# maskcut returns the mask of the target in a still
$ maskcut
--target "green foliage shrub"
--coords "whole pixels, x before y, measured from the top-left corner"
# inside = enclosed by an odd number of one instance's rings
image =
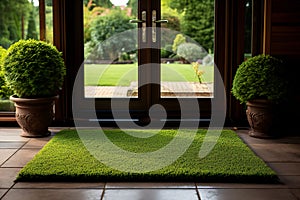
[[[208,55],[205,56],[202,60],[202,65],[205,66],[210,66],[214,64],[214,59],[213,55],[208,54]]]
[[[9,47],[12,43],[12,41],[7,38],[3,37],[0,36],[0,46],[1,46],[7,49],[8,47],[9,49]]]
[[[181,25],[181,29],[184,34],[188,35],[199,44],[208,51],[214,51],[214,35],[215,19],[214,15],[215,15],[214,9],[215,5],[215,0],[191,0],[187,1],[175,0],[177,1],[181,1],[181,5],[184,9],[184,14],[183,19]]]
[[[57,50],[56,47],[49,43],[32,39],[27,40],[20,40],[9,47],[3,63],[4,75],[9,86],[15,95],[22,98],[28,98],[47,97],[56,95],[62,85],[66,71],[63,58],[62,57],[62,53]]]
[[[166,45],[165,47],[161,49],[161,58],[169,58],[172,54],[172,45]]]
[[[175,54],[176,53],[178,48],[181,44],[186,43],[186,38],[181,34],[177,34],[175,38],[173,43],[172,50]]]
[[[287,81],[285,69],[283,61],[279,59],[269,55],[258,55],[244,61],[238,68],[234,77],[232,89],[232,93],[241,103],[245,103],[249,100],[258,99],[267,99],[277,103],[281,101],[286,97],[287,93]]]
[[[177,13],[167,12],[165,13],[163,13],[163,17],[161,18],[168,20],[168,23],[164,23],[160,26],[163,28],[166,28],[177,31],[180,31],[180,20]]]
[[[35,17],[35,13],[33,8],[32,11],[30,13],[28,23],[27,34],[26,38],[29,39],[38,39],[38,35],[36,26]]]
[[[204,48],[201,47],[193,43],[184,43],[179,46],[178,47],[177,51],[177,55],[181,57],[190,62],[194,62],[200,59],[201,61],[207,54],[207,53]]]
[[[98,16],[92,23],[90,28],[91,32],[91,40],[86,46],[89,52],[85,52],[90,59],[105,59],[114,60],[118,57],[120,53],[124,52],[128,52],[132,50],[132,49],[136,49],[136,35],[134,35],[130,32],[126,33],[123,35],[118,35],[136,27],[136,24],[129,23],[130,18],[126,14],[120,10],[117,9],[112,11],[108,15],[102,16]]]
[[[215,0],[190,0],[186,1],[180,0],[173,0],[169,2],[169,6],[173,9],[177,10],[183,16],[180,21],[182,33],[186,34],[198,43],[209,52],[211,49],[212,53],[214,49],[214,41],[215,11]]]
[[[0,46],[0,99],[8,99],[9,97],[12,93],[12,91],[8,88],[6,83],[5,80],[3,68],[3,60],[6,54],[6,49],[4,49],[4,48]]]

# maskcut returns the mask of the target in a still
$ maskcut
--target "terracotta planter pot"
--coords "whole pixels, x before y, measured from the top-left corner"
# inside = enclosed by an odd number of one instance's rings
[[[249,124],[251,128],[250,132],[249,130],[249,135],[253,137],[262,138],[272,138],[277,137],[278,134],[276,128],[276,124],[278,121],[278,117],[276,109],[276,106],[271,102],[267,100],[258,99],[260,100],[255,100],[249,101],[246,103],[247,107],[246,113]]]
[[[24,98],[19,98],[13,95],[9,99],[14,102],[16,109],[16,118],[17,122],[22,129],[21,136],[26,137],[45,137],[51,134],[48,128],[51,124],[53,120],[54,115],[53,108],[55,101],[58,97],[58,96],[47,98],[28,99]]]

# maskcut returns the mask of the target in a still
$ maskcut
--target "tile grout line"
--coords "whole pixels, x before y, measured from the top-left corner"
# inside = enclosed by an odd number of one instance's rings
[[[23,145],[18,148],[17,149],[14,153],[5,160],[0,166],[1,169],[3,165],[10,159],[18,152],[21,150],[22,150],[22,149],[31,139],[28,140],[28,141],[23,144]]]
[[[195,185],[196,193],[199,200],[201,200],[200,192],[196,183],[194,183]]]
[[[22,167],[1,167],[10,159],[25,146],[31,139],[29,139],[29,140],[25,142],[18,148],[17,149],[14,153],[5,160],[0,166],[0,168],[21,168],[22,170]],[[0,199],[4,198],[8,193],[12,188],[13,190],[13,188],[16,184],[15,180],[12,185],[11,184],[10,189],[9,187],[3,195],[2,195]]]
[[[105,182],[103,188],[102,194],[101,195],[100,200],[103,200],[104,198],[105,193],[107,184],[107,182]]]
[[[5,160],[0,166],[0,168],[4,169],[5,168],[23,168],[21,167],[3,167],[4,164],[15,155],[16,155],[16,153],[20,151],[31,139],[29,139],[29,140],[25,142],[18,148],[10,148],[13,149],[17,149],[14,153]],[[16,184],[16,182],[13,182],[13,183],[6,191],[1,197],[0,199],[4,198],[8,193]]]
[[[294,196],[296,200],[299,200],[300,198],[298,198],[298,196],[294,193],[293,189],[290,189],[290,192],[293,196],[293,198]]]
[[[12,187],[8,188],[6,192],[2,195],[0,199],[4,198],[8,193],[12,188],[13,190],[13,186],[14,187],[16,183],[15,182],[10,186]]]

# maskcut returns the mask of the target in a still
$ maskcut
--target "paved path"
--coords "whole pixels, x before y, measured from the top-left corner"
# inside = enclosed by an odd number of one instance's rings
[[[178,96],[182,97],[186,96],[187,97],[192,97],[194,96],[199,97],[212,97],[213,93],[213,83],[207,83],[201,84],[193,82],[162,82],[162,96],[167,97],[171,97]],[[133,82],[130,86],[85,86],[85,97],[91,98],[96,97],[124,97],[137,96],[137,88],[138,90],[137,82]]]

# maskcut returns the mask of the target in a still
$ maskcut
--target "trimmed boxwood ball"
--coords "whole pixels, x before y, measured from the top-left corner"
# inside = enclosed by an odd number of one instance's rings
[[[287,79],[285,74],[285,70],[284,66],[283,61],[278,58],[268,55],[261,54],[248,59],[241,64],[238,68],[235,75],[233,82],[232,91],[233,96],[237,98],[241,103],[245,103],[250,100],[257,99],[266,99],[271,101],[275,103],[279,103],[281,101],[286,98],[287,92]]]
[[[64,61],[62,57],[62,53],[58,51],[56,47],[49,43],[38,40],[31,39],[27,40],[20,40],[9,47],[3,63],[4,75],[8,85],[12,90],[14,94],[21,98],[37,98],[48,97],[57,95],[57,92],[61,89],[66,71]]]

